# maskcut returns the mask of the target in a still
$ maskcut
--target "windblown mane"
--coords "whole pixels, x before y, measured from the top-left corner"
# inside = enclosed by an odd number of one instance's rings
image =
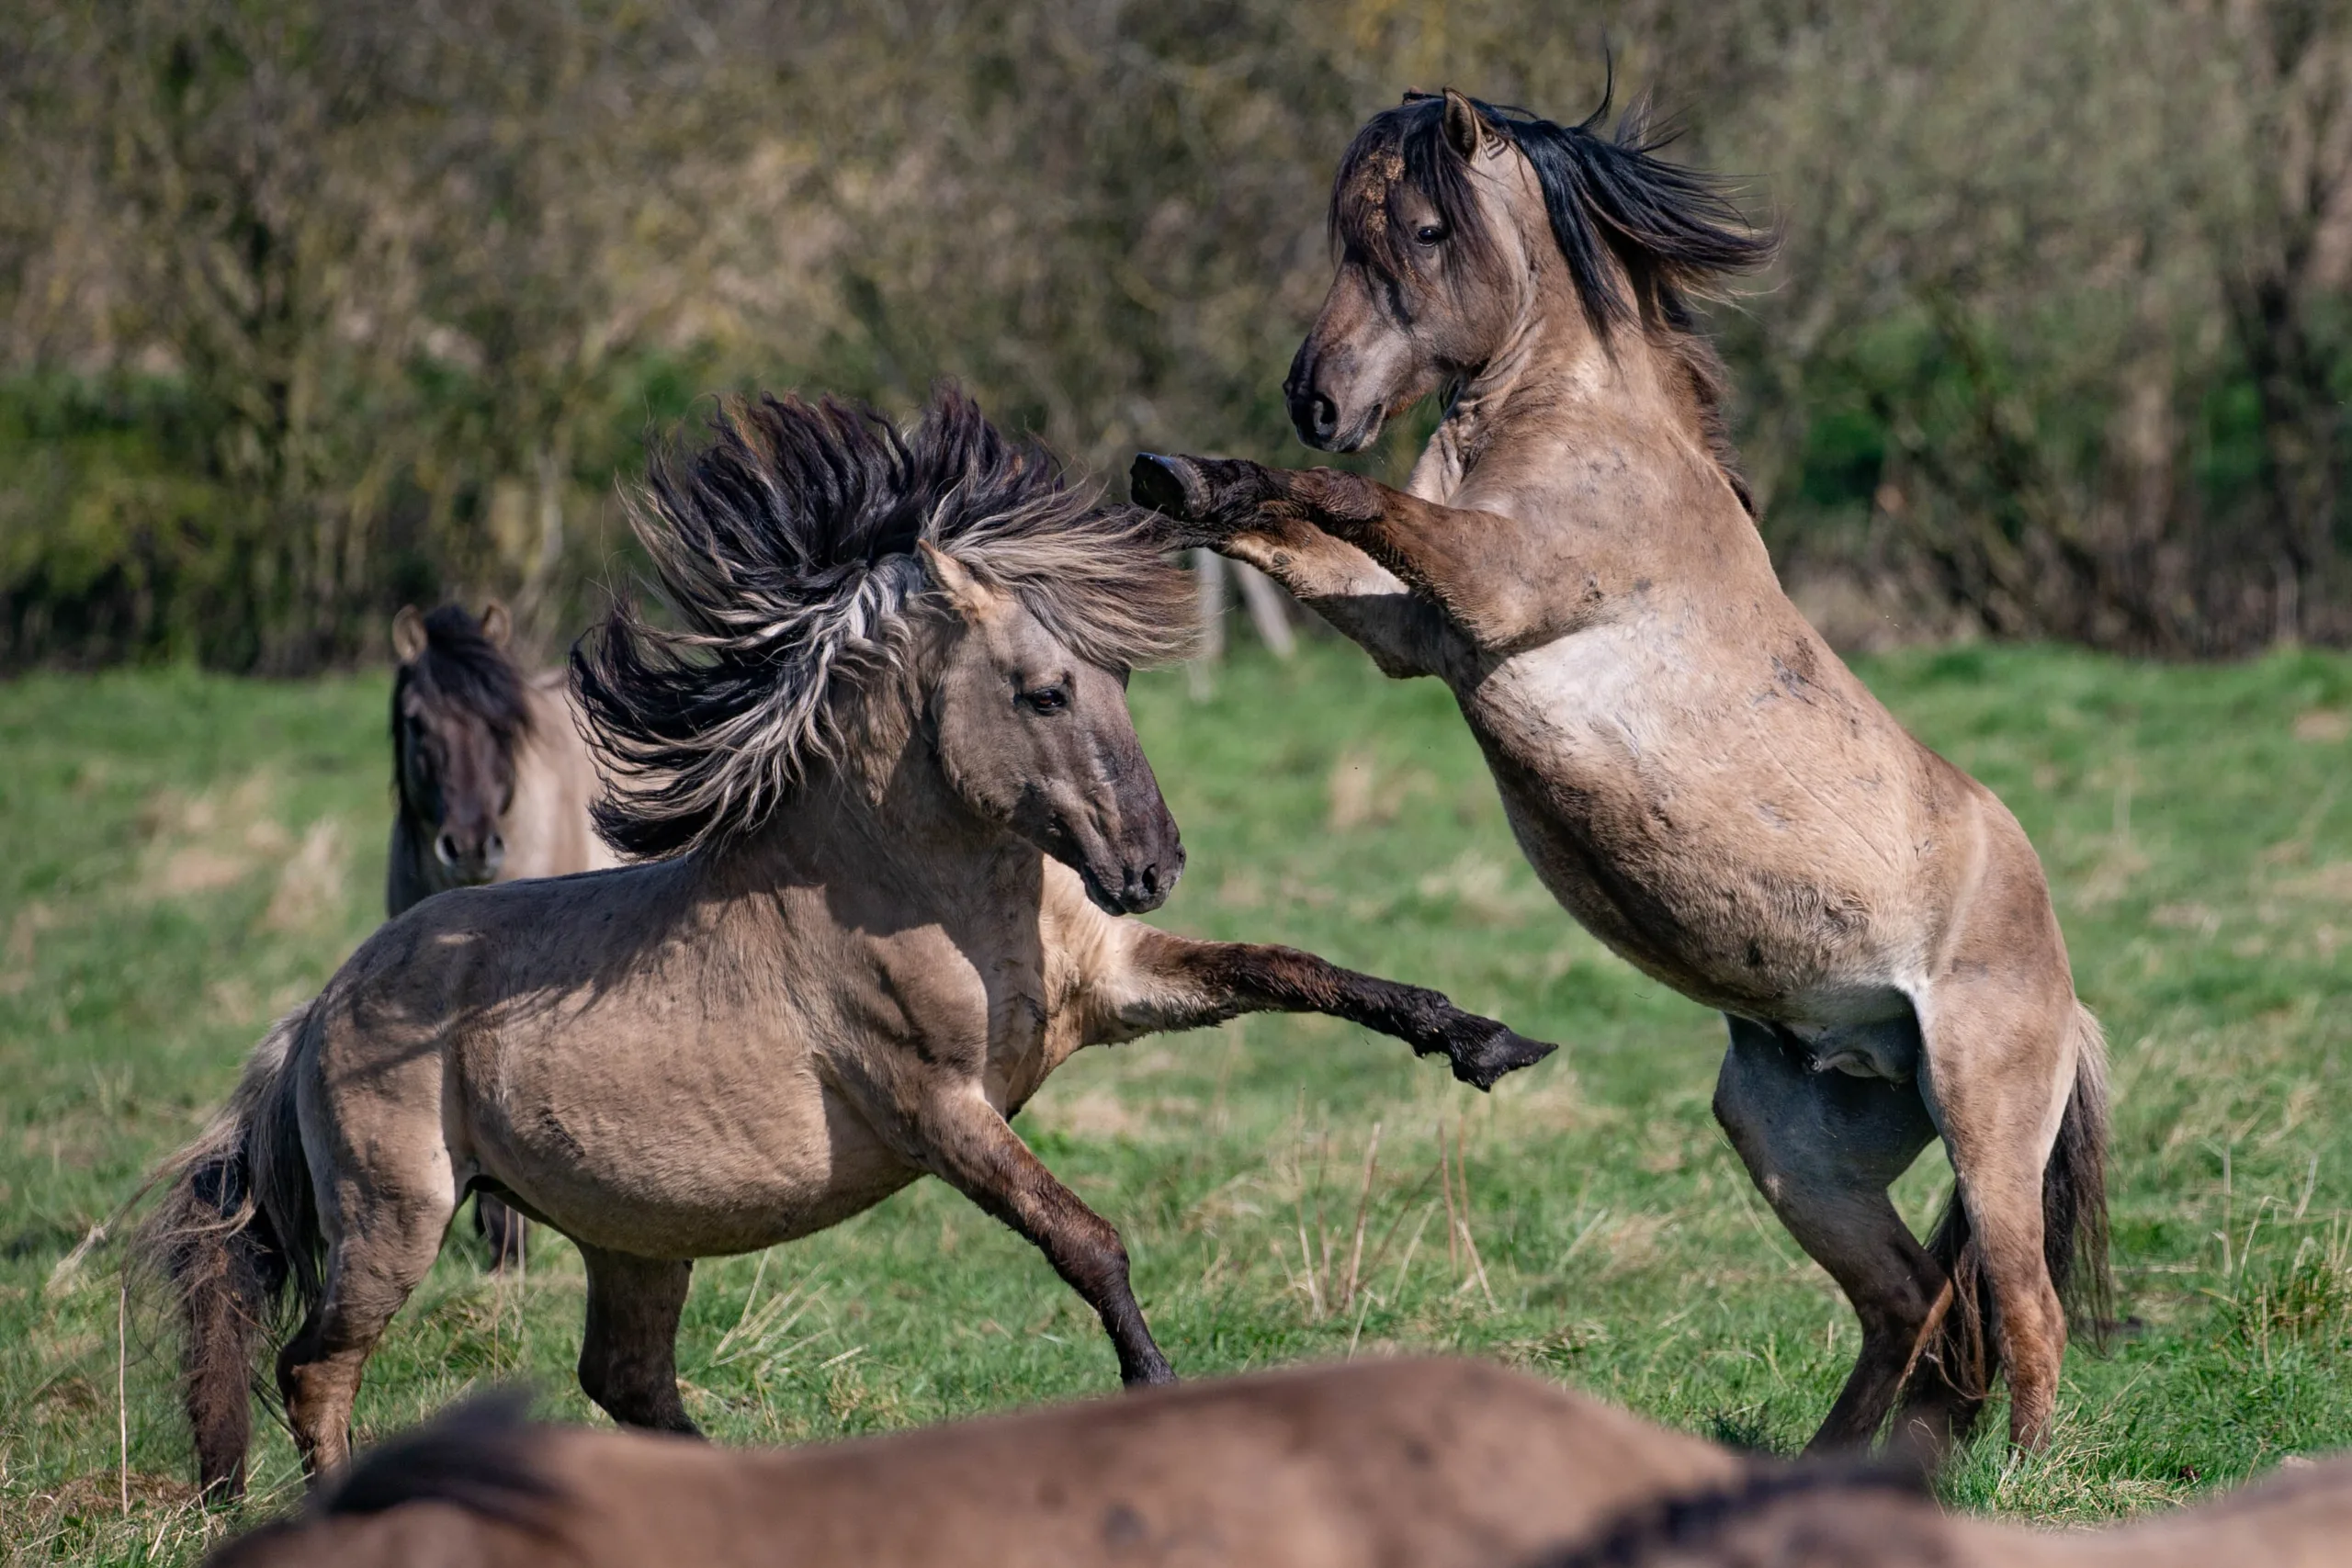
[[[1721,179],[1656,155],[1675,139],[1637,105],[1607,130],[1611,94],[1605,90],[1600,106],[1576,126],[1562,126],[1523,109],[1470,100],[1490,131],[1517,146],[1535,172],[1554,235],[1589,323],[1604,338],[1620,326],[1639,326],[1679,360],[1699,409],[1708,446],[1751,515],[1754,504],[1722,414],[1726,380],[1720,358],[1695,322],[1689,304],[1720,275],[1761,266],[1775,250],[1775,237],[1748,225]],[[1445,135],[1442,96],[1415,92],[1366,123],[1343,154],[1334,184],[1329,220],[1333,243],[1357,251],[1389,276],[1413,276],[1419,270],[1411,239],[1391,211],[1396,188],[1408,182],[1431,203],[1456,243],[1478,251],[1490,245],[1464,158]]]
[[[699,450],[681,443],[656,453],[631,512],[676,627],[654,627],[621,605],[573,653],[571,671],[596,745],[618,774],[639,781],[596,804],[597,829],[622,851],[648,857],[715,843],[755,828],[788,799],[819,763],[841,763],[860,735],[859,705],[920,700],[909,685],[932,584],[914,549],[919,538],[955,557],[982,581],[1012,592],[1082,660],[1119,671],[1179,657],[1189,645],[1193,620],[1186,578],[1165,561],[1151,513],[1073,488],[1058,460],[1038,442],[1005,438],[960,391],[945,387],[903,432],[863,404],[774,397],[722,402]]]
[[[530,730],[530,716],[523,678],[509,656],[483,634],[480,623],[461,606],[452,604],[437,607],[424,618],[424,649],[415,660],[400,665],[394,680],[391,710],[396,788],[405,789],[405,772],[399,761],[404,696],[413,689],[430,705],[449,706],[477,716],[489,730],[503,753],[510,757],[517,741]]]

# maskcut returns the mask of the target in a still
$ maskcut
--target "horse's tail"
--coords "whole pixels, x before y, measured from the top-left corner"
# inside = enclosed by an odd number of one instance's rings
[[[185,1403],[194,1432],[200,1485],[206,1494],[230,1498],[242,1494],[251,1430],[249,1389],[254,1379],[258,1331],[285,1320],[290,1284],[298,1309],[308,1311],[321,1296],[321,1234],[295,1108],[291,1068],[311,1012],[306,1005],[277,1022],[255,1049],[228,1104],[201,1136],[173,1158],[157,1179],[168,1184],[165,1196],[141,1230],[138,1256],[166,1281],[182,1320]]]
[[[2057,1138],[2043,1173],[2044,1258],[2048,1274],[2072,1325],[2087,1328],[2094,1344],[2102,1339],[2113,1306],[2105,1173],[2109,1134],[2105,1034],[2095,1016],[2078,1000],[2073,1021],[2076,1067]],[[1965,1207],[1955,1190],[1927,1247],[1952,1281],[1950,1305],[1931,1326],[1916,1359],[1915,1379],[1936,1377],[1962,1397],[1969,1420],[2002,1371],[1997,1337],[1991,1332],[1995,1299]]]

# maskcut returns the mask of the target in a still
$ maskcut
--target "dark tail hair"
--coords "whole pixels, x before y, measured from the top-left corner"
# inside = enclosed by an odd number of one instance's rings
[[[2094,1014],[2077,1001],[2074,1023],[2076,1049],[2075,1077],[2043,1178],[2044,1262],[2072,1325],[2100,1343],[2113,1309],[2105,1179],[2109,1125],[2105,1035]],[[1928,1243],[1928,1253],[1946,1269],[1953,1288],[1951,1305],[1919,1353],[1907,1393],[1923,1391],[1924,1380],[1936,1380],[1961,1400],[1954,1438],[1963,1437],[2002,1371],[1992,1290],[1964,1204],[1955,1188]]]
[[[150,1270],[163,1277],[178,1309],[182,1337],[185,1403],[196,1439],[199,1486],[208,1496],[225,1499],[242,1495],[251,1431],[250,1398],[262,1329],[284,1325],[289,1284],[301,1311],[316,1303],[322,1291],[320,1228],[295,1111],[289,1067],[310,1013],[307,1006],[278,1021],[255,1050],[228,1105],[197,1141],[175,1157],[157,1179],[169,1183],[165,1198],[142,1228],[137,1254]]]

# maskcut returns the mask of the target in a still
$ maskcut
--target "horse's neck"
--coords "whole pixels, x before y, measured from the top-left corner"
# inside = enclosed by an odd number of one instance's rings
[[[512,759],[515,791],[501,827],[509,845],[510,878],[562,874],[616,864],[619,860],[595,833],[588,812],[600,789],[594,761],[580,734],[579,716],[571,702],[560,671],[545,671],[525,678],[525,695],[531,720],[527,731],[517,739]]]
[[[441,888],[436,884],[429,844],[431,835],[408,807],[403,795],[397,805],[387,864],[386,917],[396,917]]]
[[[1764,564],[1753,525],[1708,446],[1702,421],[1668,348],[1652,342],[1638,325],[1620,325],[1605,347],[1584,327],[1579,310],[1545,290],[1499,354],[1456,391],[1408,481],[1411,494],[1442,504],[1497,512],[1532,525],[1595,525],[1621,543],[1635,534],[1660,545],[1675,538],[1724,543]]]
[[[752,883],[777,877],[836,887],[888,893],[908,904],[907,913],[991,900],[1007,880],[1032,881],[1040,852],[1006,829],[978,818],[946,784],[927,748],[917,741],[900,765],[882,779],[822,773],[809,779],[746,848],[743,874]]]

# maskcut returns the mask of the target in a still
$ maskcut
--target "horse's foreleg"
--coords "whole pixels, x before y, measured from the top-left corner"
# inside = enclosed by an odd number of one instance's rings
[[[1443,630],[1415,629],[1420,642],[1496,654],[1549,640],[1590,611],[1589,594],[1561,593],[1560,567],[1548,549],[1510,517],[1431,503],[1362,476],[1330,468],[1281,469],[1242,460],[1143,456],[1130,472],[1135,500],[1178,520],[1183,539],[1238,555],[1288,583],[1295,573],[1308,587],[1317,573],[1344,581],[1345,556],[1359,556],[1428,602]],[[1310,553],[1303,542],[1319,533],[1329,542]],[[1279,565],[1287,551],[1305,564]]]
[[[1130,1386],[1174,1382],[1172,1369],[1152,1337],[1130,1284],[1128,1256],[1117,1231],[1053,1176],[998,1112],[977,1092],[947,1092],[912,1117],[913,1156],[1041,1250],[1063,1280],[1096,1312],[1114,1348],[1124,1384]]]
[[[677,1329],[690,1284],[691,1262],[645,1258],[580,1245],[588,1278],[587,1314],[578,1373],[582,1391],[619,1424],[696,1436],[699,1431],[684,1411],[677,1386],[674,1358]]]
[[[1916,1240],[1888,1197],[1888,1189],[1933,1139],[1936,1131],[1916,1085],[1817,1071],[1779,1035],[1747,1020],[1731,1019],[1729,1044],[1714,1097],[1713,1111],[1752,1178],[1789,1232],[1845,1292],[1860,1323],[1863,1342],[1848,1382],[1809,1447],[1815,1451],[1868,1444],[1892,1408],[1931,1313],[1944,1273]]]
[[[1460,1010],[1440,992],[1347,970],[1305,952],[1281,946],[1194,941],[1138,926],[1124,974],[1109,979],[1104,988],[1113,1000],[1109,1022],[1115,1037],[1208,1025],[1250,1011],[1319,1012],[1406,1041],[1419,1055],[1446,1055],[1457,1078],[1485,1090],[1507,1073],[1539,1061],[1557,1047],[1525,1038],[1499,1022]]]

